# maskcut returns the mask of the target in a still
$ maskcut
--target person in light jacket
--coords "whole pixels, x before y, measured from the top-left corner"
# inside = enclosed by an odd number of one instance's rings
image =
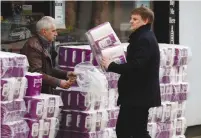
[[[129,44],[127,48],[127,54],[126,58],[128,63],[122,64],[117,64],[113,62],[107,57],[103,57],[102,61],[102,65],[110,72],[114,72],[120,74],[120,77],[118,81],[118,91],[119,95],[117,105],[120,105],[120,110],[116,126],[116,130],[117,138],[151,138],[147,130],[148,116],[148,112],[149,108],[154,107],[160,106],[161,104],[160,90],[159,77],[160,57],[159,46],[156,38],[154,32],[151,31],[151,26],[154,20],[154,14],[152,10],[148,8],[144,7],[140,7],[135,9],[131,12],[131,18],[130,20],[131,28],[133,31],[129,37]]]

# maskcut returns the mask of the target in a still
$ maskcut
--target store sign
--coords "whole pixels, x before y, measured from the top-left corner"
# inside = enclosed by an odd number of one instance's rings
[[[55,16],[56,24],[58,29],[65,29],[66,28],[65,25],[65,1],[55,1]]]
[[[170,0],[169,11],[169,42],[170,44],[174,44],[175,40],[175,25],[176,21],[175,16],[175,1],[174,0]]]
[[[22,10],[23,14],[31,14],[32,12],[32,5],[22,5]]]

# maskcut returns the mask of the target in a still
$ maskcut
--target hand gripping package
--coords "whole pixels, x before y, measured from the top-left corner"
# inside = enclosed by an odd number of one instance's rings
[[[99,65],[101,65],[101,62],[102,56],[107,57],[118,64],[122,64],[126,62],[125,54],[124,51],[124,47],[122,46],[120,41],[116,34],[112,28],[109,22],[105,22],[107,23],[104,23],[91,29],[87,32],[86,33],[87,38],[91,47],[93,53]],[[103,70],[105,70],[104,67]]]

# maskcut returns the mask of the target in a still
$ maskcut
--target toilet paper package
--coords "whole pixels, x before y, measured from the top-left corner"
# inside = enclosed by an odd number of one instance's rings
[[[174,121],[177,117],[177,113],[178,103],[176,102],[166,102],[165,104],[164,102],[163,108],[163,112],[162,121],[160,122],[169,122]]]
[[[91,51],[91,49],[89,45],[74,46],[72,45],[68,46],[62,45],[60,46],[59,47],[59,66],[68,67],[73,67],[77,64],[82,62],[86,62],[87,61],[91,63],[95,66],[97,66],[98,65]]]
[[[27,79],[24,77],[17,77],[19,78],[15,78],[15,84],[13,94],[13,99],[23,99],[25,95],[27,88]]]
[[[25,99],[26,104],[28,109],[26,117],[36,119],[42,119],[54,117],[58,117],[60,111],[59,107],[64,105],[63,104],[63,103],[60,96],[57,95],[41,94],[38,96],[31,96],[33,97],[26,96]]]
[[[15,78],[17,77],[13,77],[11,78],[5,78],[1,79],[1,100],[4,101],[10,101],[18,99],[23,99],[24,96],[27,88],[27,81],[25,77],[21,77]]]
[[[0,51],[0,58],[1,66],[1,70],[0,74],[2,78],[19,77],[24,77],[26,72],[27,72],[29,64],[28,63],[26,56],[24,55],[13,53]]]
[[[28,138],[28,135],[30,130],[26,121],[22,120],[20,121],[16,121],[5,124],[2,124],[1,127],[1,138]]]
[[[174,135],[180,136],[178,135],[184,135],[185,131],[187,127],[186,123],[186,119],[183,117],[181,118],[177,118],[174,122]]]
[[[12,101],[13,99],[13,95],[15,84],[15,78],[4,78],[6,79],[1,79],[1,101]]]
[[[115,109],[110,109],[106,110],[108,111],[108,126],[109,128],[116,127],[116,124],[119,112],[119,108],[113,108]]]
[[[155,138],[172,138],[174,133],[174,130],[173,123],[169,122],[165,123],[157,123],[157,127],[155,133],[156,131]]]
[[[118,64],[122,64],[126,62],[125,54],[123,45],[122,47],[121,44],[121,43],[116,34],[112,28],[109,22],[105,22],[107,23],[104,23],[91,29],[85,33],[91,47],[93,53],[100,66],[101,64],[102,55],[103,56],[105,56],[109,58]],[[105,71],[107,69],[103,68],[101,68]]]
[[[30,129],[29,136],[28,138],[55,138],[58,130],[59,128],[59,122],[57,118],[50,118],[46,119],[37,120],[31,119],[26,119],[26,120],[28,124]]]
[[[182,101],[178,102],[177,114],[177,118],[184,117],[185,116],[186,102],[187,101]]]
[[[36,73],[37,72],[33,73],[28,72],[27,71],[26,76],[28,83],[28,87],[26,92],[26,96],[35,96],[40,95],[41,91],[42,83],[42,74]]]
[[[3,124],[15,121],[22,120],[24,116],[26,113],[26,109],[25,102],[22,100],[14,100],[16,101],[12,101],[6,102],[8,101],[2,102],[1,103],[1,120],[2,124]]]

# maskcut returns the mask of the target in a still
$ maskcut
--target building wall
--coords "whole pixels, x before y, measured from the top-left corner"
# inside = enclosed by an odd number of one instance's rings
[[[180,1],[179,5],[180,11],[179,20],[179,30],[180,30],[179,34],[180,44],[187,45],[191,48],[192,52],[192,59],[189,65],[188,74],[189,79],[190,83],[190,93],[188,97],[187,104],[186,115],[187,121],[187,125],[190,126],[197,125],[201,124],[201,60],[201,30],[201,14],[200,16],[201,10],[201,1]]]

